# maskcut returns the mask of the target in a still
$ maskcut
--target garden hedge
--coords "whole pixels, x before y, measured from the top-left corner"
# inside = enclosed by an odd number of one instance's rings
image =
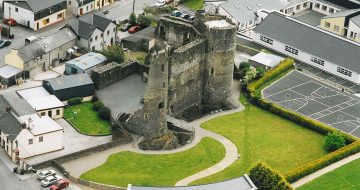
[[[102,107],[98,110],[98,114],[101,119],[106,120],[110,120],[111,115],[111,111],[108,107],[104,106]]]
[[[69,106],[74,105],[81,104],[83,100],[83,98],[81,97],[74,97],[76,98],[72,98],[68,100],[68,105],[71,105]]]
[[[253,167],[250,171],[249,176],[250,178],[259,190],[293,190],[293,189],[283,176],[278,172],[274,170],[269,166],[261,162],[258,163],[258,164]]]
[[[320,158],[302,165],[292,170],[285,175],[286,179],[291,183],[296,181],[308,175],[329,165],[343,159],[356,153],[360,152],[360,141],[356,141],[351,144],[339,149],[324,156]]]
[[[97,111],[105,105],[100,101],[98,101],[94,103],[93,104],[92,106],[93,110]]]

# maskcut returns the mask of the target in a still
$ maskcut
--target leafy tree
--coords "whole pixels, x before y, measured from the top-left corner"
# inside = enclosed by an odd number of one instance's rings
[[[265,73],[265,69],[262,67],[257,67],[256,69],[257,73],[255,79],[260,79]]]
[[[293,190],[293,189],[283,176],[282,176],[276,171],[267,165],[261,162],[258,163],[258,164],[253,167],[250,171],[250,176],[249,176],[259,190]]]
[[[109,62],[113,62],[122,63],[124,60],[124,52],[121,46],[120,46],[116,44],[105,49],[101,52],[108,60]]]
[[[93,104],[92,108],[96,111],[97,111],[102,107],[105,105],[100,101],[98,101],[94,103]]]
[[[256,76],[257,75],[257,71],[254,67],[250,67],[248,71],[246,72],[244,77],[243,78],[243,82],[246,84],[253,80]]]
[[[100,108],[98,112],[99,117],[104,120],[110,120],[111,115],[111,111],[108,107],[104,106]]]
[[[337,132],[333,132],[335,133],[329,133],[325,138],[325,149],[330,152],[332,152],[336,150],[345,146],[346,144],[346,142],[344,136]]]
[[[145,15],[139,15],[138,19],[137,20],[139,25],[144,28],[150,26],[152,22],[152,17]]]
[[[239,66],[239,69],[242,70],[248,68],[250,68],[251,64],[247,62],[241,62]]]
[[[133,11],[129,16],[129,19],[132,24],[133,24],[137,23],[137,17]]]

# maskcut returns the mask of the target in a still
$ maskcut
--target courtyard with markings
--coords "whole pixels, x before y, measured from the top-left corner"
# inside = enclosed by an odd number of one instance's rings
[[[298,71],[294,71],[289,74],[270,86],[263,90],[263,97],[268,100],[282,106],[283,107],[292,110],[321,122],[357,137],[360,137],[360,100],[358,97],[351,95],[308,76]]]

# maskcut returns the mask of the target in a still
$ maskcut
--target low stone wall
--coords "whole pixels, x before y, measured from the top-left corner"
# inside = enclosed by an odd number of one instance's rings
[[[119,187],[110,185],[102,184],[85,180],[74,177],[70,175],[68,177],[72,182],[86,186],[92,188],[100,190],[127,190],[127,188],[123,187]]]
[[[253,56],[257,54],[261,52],[260,51],[254,48],[243,45],[241,45],[237,44],[236,46],[236,50],[242,52],[244,52],[252,56]]]
[[[120,64],[113,62],[103,66],[97,68],[92,71],[91,76],[92,79],[95,85],[96,89],[100,90],[110,85],[131,75],[131,74],[138,73],[142,75],[144,72],[148,72],[149,68],[149,66],[142,64],[138,63],[137,61],[131,60],[130,61]]]

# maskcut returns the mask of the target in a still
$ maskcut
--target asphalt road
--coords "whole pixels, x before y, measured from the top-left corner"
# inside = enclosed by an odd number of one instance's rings
[[[8,167],[4,164],[4,163],[0,158],[0,189],[3,190],[39,190],[41,186],[37,186],[28,182],[29,181],[20,181],[20,180],[15,174],[10,171]]]

